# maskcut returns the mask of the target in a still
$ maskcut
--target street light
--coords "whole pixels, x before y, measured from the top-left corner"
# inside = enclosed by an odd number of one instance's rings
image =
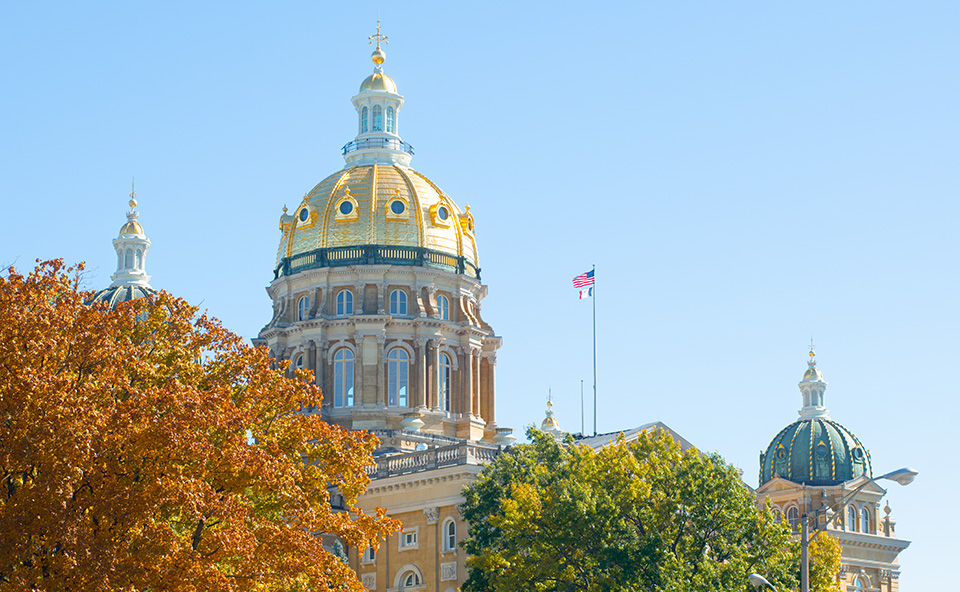
[[[818,521],[813,536],[809,536],[808,515],[804,513],[801,519],[801,592],[809,592],[809,543],[826,529],[830,513],[849,501],[860,491],[870,484],[883,479],[890,480],[902,485],[907,485],[913,481],[919,472],[911,468],[901,468],[878,477],[871,478],[863,483],[850,493],[828,508],[825,512],[827,519],[822,527]],[[749,581],[754,582],[751,575]]]
[[[776,590],[774,586],[762,576],[756,573],[751,573],[748,577],[749,582],[756,588],[768,588],[776,592]]]

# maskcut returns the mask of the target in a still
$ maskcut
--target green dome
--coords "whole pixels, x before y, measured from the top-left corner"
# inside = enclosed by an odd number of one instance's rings
[[[842,425],[825,417],[799,420],[783,429],[772,441],[765,452],[760,454],[760,486],[777,476],[793,482],[820,486],[840,484],[862,475],[872,478],[872,469],[869,451],[865,449],[856,436]]]

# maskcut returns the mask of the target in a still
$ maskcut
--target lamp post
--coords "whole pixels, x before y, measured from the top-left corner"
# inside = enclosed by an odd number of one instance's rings
[[[869,479],[831,506],[824,512],[828,519],[822,527],[818,522],[812,536],[809,535],[808,517],[805,512],[801,518],[801,592],[809,592],[809,543],[826,529],[826,525],[829,520],[830,513],[847,503],[860,491],[870,484],[883,479],[894,481],[905,486],[912,482],[919,472],[911,468],[902,468],[880,476]],[[751,584],[754,579],[751,575]]]
[[[751,573],[748,577],[749,582],[756,588],[767,588],[776,592],[776,590],[774,586],[762,576],[756,573]]]

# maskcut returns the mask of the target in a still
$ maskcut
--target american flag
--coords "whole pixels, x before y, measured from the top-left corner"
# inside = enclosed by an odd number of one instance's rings
[[[594,270],[592,270],[576,276],[573,280],[573,288],[582,288],[594,285]]]

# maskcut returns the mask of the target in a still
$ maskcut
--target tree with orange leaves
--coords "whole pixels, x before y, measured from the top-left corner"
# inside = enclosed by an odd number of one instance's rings
[[[114,310],[84,304],[91,294],[79,290],[79,271],[58,261],[42,262],[27,276],[9,267],[0,279],[0,590],[73,591],[186,591],[363,590],[355,574],[330,551],[335,536],[351,547],[375,546],[400,526],[381,509],[366,515],[355,504],[369,482],[364,469],[378,443],[373,435],[334,427],[301,410],[320,404],[321,393],[301,371],[293,380],[274,367],[265,350],[253,348],[187,303],[166,294],[127,303]],[[348,512],[334,512],[329,501],[332,487],[343,495]]]

